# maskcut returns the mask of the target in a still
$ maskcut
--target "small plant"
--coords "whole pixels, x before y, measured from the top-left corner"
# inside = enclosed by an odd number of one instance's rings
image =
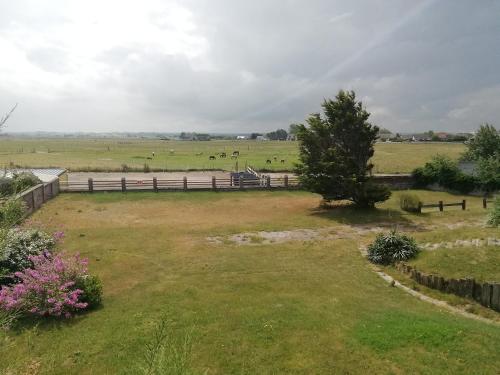
[[[496,227],[500,226],[500,196],[497,196],[494,201],[494,204],[492,209],[489,215],[488,221],[488,225],[495,227]]]
[[[36,176],[32,173],[28,172],[23,172],[18,174],[14,174],[13,180],[14,184],[14,191],[17,193],[21,192],[31,187],[39,184],[43,182]]]
[[[26,205],[21,199],[10,198],[3,203],[0,207],[0,228],[8,228],[12,227],[20,222],[23,218],[25,214],[26,210]]]
[[[97,276],[93,275],[85,275],[77,280],[75,284],[75,288],[82,290],[83,292],[80,297],[80,301],[88,304],[88,308],[94,308],[100,305],[102,301],[102,282]]]
[[[372,244],[368,248],[368,259],[373,263],[387,265],[400,261],[406,261],[416,256],[419,251],[416,241],[412,238],[403,234],[400,234],[395,231],[391,231],[388,233],[380,233]]]
[[[139,365],[139,370],[141,374],[154,375],[170,374],[183,375],[193,374],[190,368],[190,359],[192,347],[192,332],[188,331],[181,337],[177,336],[172,328],[172,322],[164,317],[156,326],[151,341],[145,345],[145,351],[143,360]]]
[[[6,177],[0,177],[0,196],[4,197],[10,195],[14,193],[14,183],[13,179]]]
[[[34,266],[29,257],[40,255],[45,251],[52,250],[56,243],[56,239],[59,235],[59,231],[53,236],[36,229],[23,229],[15,228],[6,230],[0,244],[0,268],[8,275],[25,269]]]
[[[402,193],[400,196],[400,208],[405,211],[410,212],[419,213],[421,208],[422,202],[419,197],[415,194],[407,193]]]
[[[0,290],[0,309],[7,311],[18,311],[23,314],[28,314],[44,316],[62,316],[69,318],[75,313],[88,307],[88,303],[81,300],[83,290],[76,288],[77,282],[88,275],[86,259],[81,259],[79,255],[67,256],[59,254],[54,256],[46,251],[43,255],[30,257],[34,267],[14,274],[21,281],[11,286],[3,286]]]

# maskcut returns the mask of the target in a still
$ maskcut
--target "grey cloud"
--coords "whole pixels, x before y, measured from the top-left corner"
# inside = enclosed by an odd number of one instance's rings
[[[52,130],[63,126],[65,119],[72,119],[71,128],[92,127],[88,130],[131,130],[264,131],[303,120],[309,113],[319,111],[323,98],[332,97],[341,88],[354,89],[373,113],[373,121],[379,125],[398,131],[438,129],[449,130],[472,130],[482,121],[495,122],[498,116],[500,77],[497,72],[500,61],[500,22],[500,3],[492,1],[477,3],[464,0],[440,0],[417,2],[408,0],[342,1],[321,0],[308,2],[293,0],[278,2],[263,1],[231,2],[219,0],[189,0],[178,4],[185,5],[192,14],[196,34],[207,40],[207,50],[195,58],[180,54],[169,54],[135,42],[122,42],[95,56],[94,61],[100,69],[84,89],[70,86],[59,94],[59,119],[53,120],[54,114],[43,109],[44,99],[29,98],[30,105],[36,104],[39,126]],[[33,64],[57,74],[68,68],[64,50],[39,46],[24,53]],[[170,28],[162,22],[167,9],[150,16],[151,22],[160,28]],[[8,7],[19,23],[23,19],[21,10],[25,3]],[[14,29],[3,24],[0,37],[9,38]],[[37,19],[36,29],[44,31],[39,17],[31,15],[31,19]],[[63,10],[59,21],[47,21],[47,29],[54,22],[65,22]],[[32,130],[27,120],[21,124],[22,130]],[[80,119],[70,115],[75,112],[87,114]],[[9,87],[0,87],[0,88],[9,96]]]

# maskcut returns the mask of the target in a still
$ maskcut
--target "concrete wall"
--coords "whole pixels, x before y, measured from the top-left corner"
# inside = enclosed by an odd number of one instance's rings
[[[55,178],[48,182],[43,183],[35,186],[19,194],[18,197],[24,201],[27,207],[27,215],[31,214],[37,210],[46,202],[59,194],[59,178],[55,177]]]
[[[401,190],[408,189],[412,188],[414,184],[414,180],[411,174],[377,174],[373,176],[375,182],[388,185],[392,189],[397,190]]]

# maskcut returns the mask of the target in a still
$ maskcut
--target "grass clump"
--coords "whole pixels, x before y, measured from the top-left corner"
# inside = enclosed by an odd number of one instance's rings
[[[419,197],[415,194],[409,193],[404,193],[400,195],[400,208],[405,211],[410,212],[419,213],[421,210],[421,205],[423,204]]]
[[[406,261],[416,256],[420,250],[414,238],[398,233],[395,231],[391,231],[388,233],[382,233],[378,235],[373,243],[368,248],[368,259],[373,263],[387,265],[400,261]]]
[[[24,217],[26,210],[26,205],[21,199],[10,198],[3,203],[0,207],[0,228],[8,228],[12,227],[20,222]]]
[[[494,201],[494,204],[492,209],[490,213],[489,214],[488,221],[488,225],[495,227],[496,227],[500,226],[500,196],[497,196]]]

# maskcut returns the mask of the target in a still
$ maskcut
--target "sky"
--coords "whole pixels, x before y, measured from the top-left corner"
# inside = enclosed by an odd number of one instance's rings
[[[323,99],[334,97],[340,89],[353,90],[371,114],[370,122],[395,132],[444,131],[471,131],[486,121],[499,127],[500,101],[500,1],[494,0],[308,0],[184,0],[129,0],[0,0],[0,114],[6,113],[16,102],[18,107],[8,122],[7,132],[57,131],[62,132],[100,132],[125,131],[178,132],[185,131],[238,133],[265,132],[303,122],[310,113],[320,112]]]

